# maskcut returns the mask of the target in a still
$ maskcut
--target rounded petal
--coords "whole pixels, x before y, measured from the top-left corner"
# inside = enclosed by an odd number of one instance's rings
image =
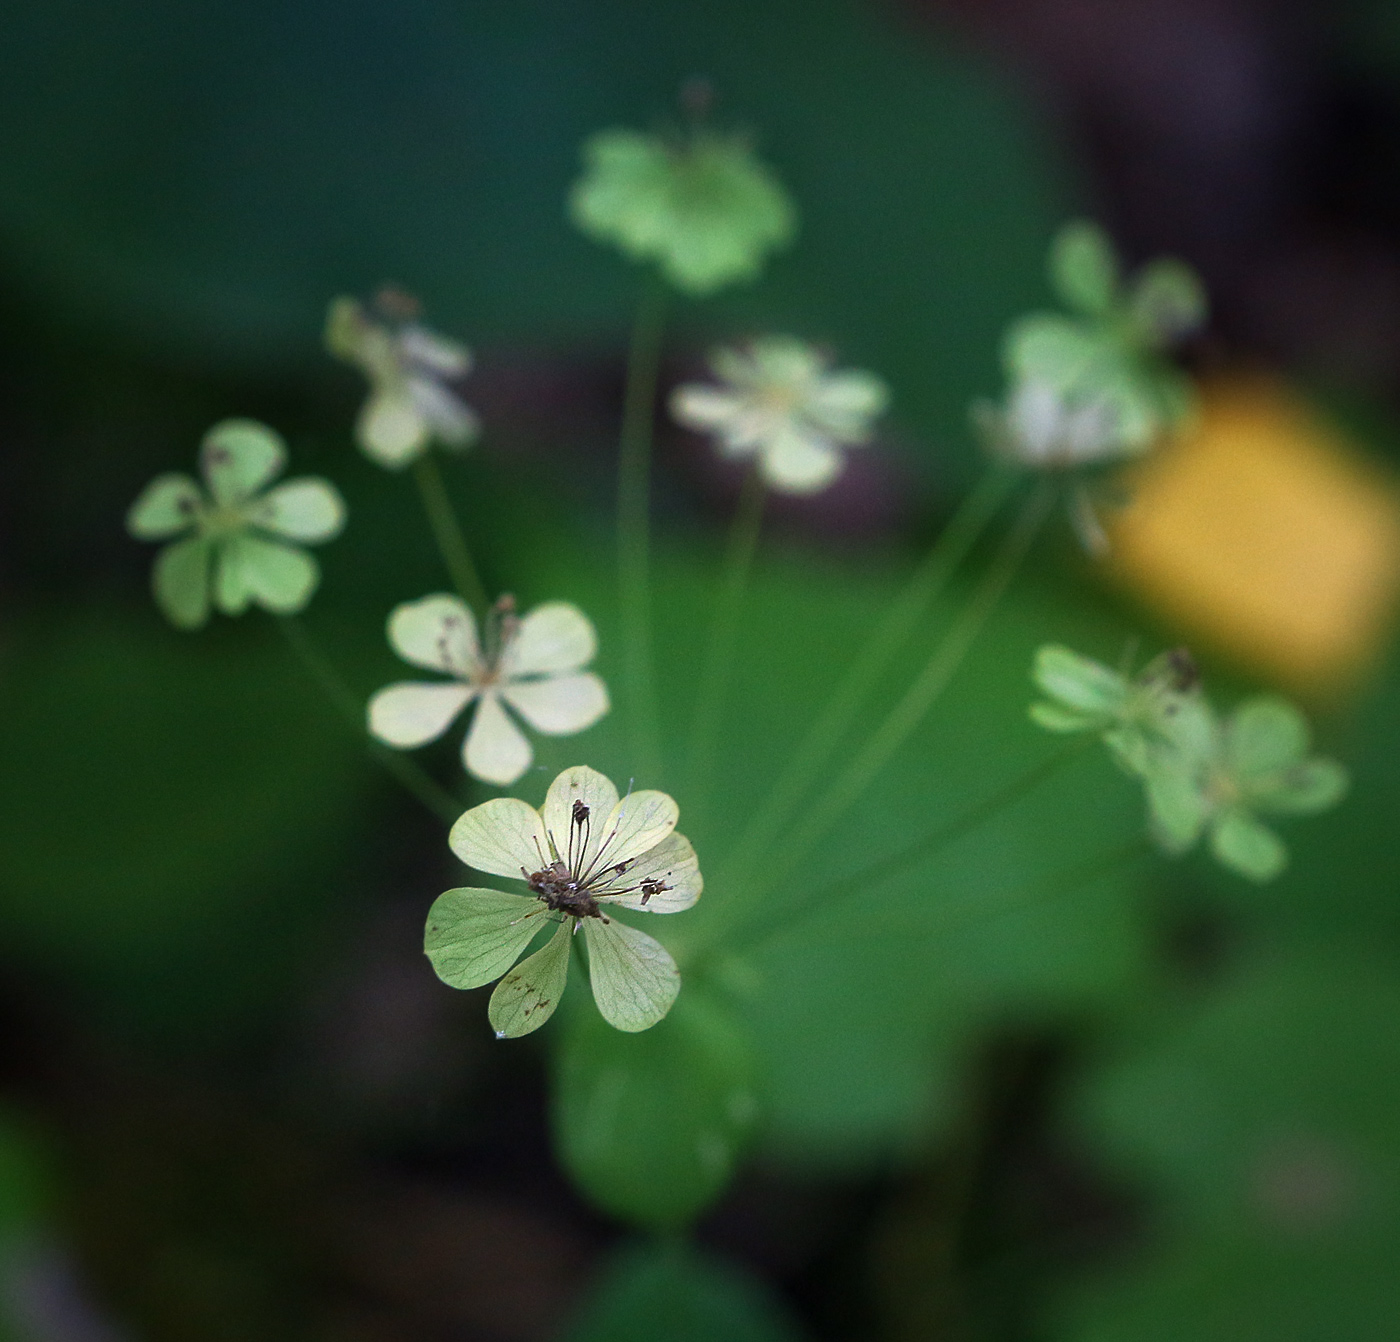
[[[572,864],[575,871],[586,870],[596,855],[604,830],[604,823],[618,805],[618,790],[607,777],[586,766],[575,766],[561,772],[550,786],[542,810],[543,822],[557,849]],[[584,807],[581,841],[575,838],[573,817],[576,803]]]
[[[1285,700],[1271,696],[1261,696],[1247,701],[1235,710],[1226,727],[1225,743],[1226,757],[1232,770],[1240,780],[1267,775],[1301,762],[1307,753],[1310,736],[1307,721],[1299,710]]]
[[[596,655],[597,642],[593,624],[577,606],[562,600],[538,605],[523,617],[503,659],[503,673],[506,678],[573,671],[585,665]]]
[[[886,409],[889,401],[888,387],[879,377],[865,371],[849,370],[822,377],[803,403],[804,414],[840,441],[851,444],[858,444],[869,440],[872,421]]]
[[[618,921],[587,918],[583,923],[588,944],[590,979],[596,1003],[605,1020],[619,1030],[636,1033],[655,1025],[667,1014],[680,989],[680,975],[670,954],[654,939]]]
[[[451,390],[428,377],[414,377],[409,380],[408,391],[415,407],[433,438],[450,447],[464,447],[476,439],[480,432],[480,420],[476,413]]]
[[[1128,682],[1122,674],[1090,658],[1081,655],[1064,646],[1051,644],[1040,647],[1035,654],[1032,675],[1037,686],[1052,699],[1066,706],[1089,714],[1109,716],[1122,709],[1129,691]]]
[[[763,477],[774,489],[797,494],[814,493],[826,487],[838,476],[844,465],[843,455],[824,438],[787,427],[776,435],[761,451],[760,464]]]
[[[784,335],[767,335],[753,340],[749,347],[753,382],[763,387],[806,388],[813,386],[822,375],[827,361],[817,348],[795,337]],[[716,368],[724,366],[717,354],[715,361]]]
[[[157,477],[149,483],[127,513],[126,525],[130,535],[143,540],[159,540],[175,536],[187,530],[194,524],[203,501],[198,485],[189,476],[177,473],[167,473]]]
[[[668,401],[668,407],[672,416],[680,425],[698,432],[717,432],[726,429],[746,408],[746,399],[735,392],[704,384],[685,384],[673,389]]]
[[[598,895],[599,901],[648,912],[666,914],[684,911],[695,904],[703,890],[703,881],[693,847],[684,836],[673,833],[641,857],[615,880],[617,886],[638,887],[645,881],[665,887],[650,894],[641,889],[624,895]]]
[[[211,544],[200,536],[167,545],[158,555],[153,568],[153,591],[157,604],[172,624],[179,628],[190,629],[201,627],[207,620],[209,612],[209,577],[211,553]]]
[[[476,679],[480,671],[481,656],[475,617],[469,607],[457,596],[436,594],[397,606],[390,614],[387,627],[388,640],[398,655],[410,664],[455,675],[466,680]]]
[[[463,863],[481,872],[522,879],[522,871],[529,873],[539,870],[553,859],[542,818],[535,809],[517,798],[499,798],[488,801],[465,812],[454,824],[449,835],[449,847]]]
[[[1276,834],[1245,811],[1236,809],[1226,812],[1212,826],[1210,845],[1213,853],[1222,864],[1251,880],[1262,883],[1271,880],[1282,872],[1287,863],[1287,850]]]
[[[216,424],[205,436],[200,449],[201,469],[215,502],[225,505],[240,503],[251,498],[282,471],[286,460],[285,449],[280,436],[261,422],[245,419],[229,419]]]
[[[655,790],[643,790],[630,793],[616,804],[607,818],[598,846],[599,855],[607,865],[626,863],[649,852],[671,834],[678,820],[679,808],[671,795]]]
[[[544,1024],[554,1012],[566,985],[573,928],[572,920],[564,920],[544,947],[527,958],[501,980],[492,995],[488,1009],[488,1019],[498,1038],[516,1038],[532,1032]]]
[[[501,686],[499,693],[535,730],[547,735],[568,735],[584,730],[605,715],[610,705],[606,687],[601,678],[591,673],[556,676],[537,681],[509,682]]]
[[[1210,814],[1210,804],[1190,763],[1171,750],[1155,750],[1146,753],[1144,780],[1153,835],[1165,851],[1174,854],[1184,853],[1196,843]]]
[[[409,325],[398,334],[399,350],[403,359],[441,377],[454,378],[464,376],[470,372],[473,362],[471,351],[465,346],[422,326]]]
[[[298,548],[245,533],[229,537],[219,548],[216,598],[220,609],[229,614],[240,614],[251,601],[275,613],[292,613],[305,607],[319,582],[319,569],[314,558]]]
[[[543,903],[530,897],[482,888],[457,888],[440,895],[430,908],[425,929],[424,949],[438,976],[452,987],[466,989],[483,986],[509,969],[544,924],[549,912]]]
[[[1251,799],[1257,808],[1278,814],[1309,815],[1329,809],[1341,800],[1349,788],[1349,777],[1345,768],[1334,760],[1312,757],[1285,771],[1273,781],[1269,791]]]
[[[256,526],[292,540],[315,543],[331,539],[343,529],[346,515],[345,505],[339,491],[327,481],[314,477],[303,477],[277,486],[264,495],[250,512],[249,519]]]
[[[389,745],[399,748],[414,748],[440,737],[476,692],[462,683],[437,683],[400,682],[381,689],[371,699],[368,706],[368,727],[372,735]]]
[[[429,427],[423,418],[406,385],[396,384],[391,388],[374,391],[364,405],[356,422],[355,436],[363,451],[373,460],[389,469],[399,469],[405,467],[421,454],[429,441]]]
[[[1067,224],[1059,231],[1052,244],[1049,262],[1049,276],[1056,293],[1067,306],[1087,314],[1100,315],[1107,313],[1116,299],[1120,284],[1120,269],[1116,249],[1104,230],[1089,220],[1076,220]]]
[[[527,770],[533,757],[530,743],[503,707],[495,691],[486,691],[482,695],[463,745],[463,764],[471,775],[485,782],[504,787],[516,782]]]

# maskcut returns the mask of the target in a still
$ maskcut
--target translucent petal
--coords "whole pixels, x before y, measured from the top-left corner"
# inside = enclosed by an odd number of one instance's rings
[[[368,724],[371,735],[397,748],[414,748],[441,736],[476,692],[462,683],[440,683],[400,682],[381,689],[371,699],[368,706]]]
[[[590,978],[595,1001],[605,1020],[619,1030],[634,1032],[644,1030],[660,1021],[669,1010],[680,990],[680,975],[670,955],[656,940],[618,921],[589,918],[583,921],[588,945]]]
[[[464,376],[470,372],[473,362],[470,349],[422,326],[410,325],[399,333],[399,350],[404,359],[442,377],[453,378]]]
[[[1131,309],[1137,321],[1159,347],[1169,346],[1202,325],[1207,315],[1207,296],[1200,279],[1191,267],[1174,258],[1160,258],[1148,264],[1135,282],[1131,298]]]
[[[507,678],[572,671],[586,665],[596,655],[597,643],[593,625],[580,609],[571,603],[555,601],[538,605],[521,619],[517,632],[506,651],[502,670]]]
[[[429,429],[405,384],[396,382],[390,387],[374,391],[362,408],[356,424],[356,438],[364,452],[379,464],[390,469],[399,469],[407,466],[423,452],[429,440]]]
[[[149,483],[127,513],[126,525],[130,535],[143,540],[159,540],[175,536],[189,529],[194,523],[203,503],[201,491],[193,479],[180,473],[167,473],[157,477]]]
[[[549,863],[552,855],[541,816],[535,809],[517,798],[497,798],[467,810],[454,824],[449,834],[449,846],[461,861],[475,870],[523,880],[522,872],[533,873]]]
[[[889,400],[888,387],[879,377],[867,372],[851,370],[831,374],[821,379],[804,400],[803,412],[840,441],[850,444],[863,443],[870,438],[872,421],[885,410]]]
[[[449,447],[463,447],[474,441],[480,434],[480,420],[476,413],[452,391],[429,377],[414,377],[409,380],[408,391],[418,413],[430,431],[432,437]]]
[[[764,447],[761,453],[760,468],[764,478],[774,489],[797,494],[814,493],[826,487],[840,474],[845,458],[824,438],[789,426]]]
[[[463,745],[463,764],[471,775],[485,782],[504,787],[516,782],[528,769],[533,757],[530,743],[503,707],[496,691],[492,689],[483,692]]]
[[[752,378],[759,386],[799,388],[806,392],[815,387],[826,366],[826,361],[815,347],[794,337],[782,335],[769,335],[754,340],[750,346]]]
[[[434,594],[396,607],[389,616],[387,634],[389,642],[399,656],[410,664],[455,675],[468,680],[476,679],[480,672],[480,648],[475,617],[469,607],[457,596]]]
[[[1057,391],[1063,392],[1081,383],[1086,375],[1104,356],[1104,341],[1087,331],[1075,320],[1051,313],[1033,313],[1014,322],[1007,333],[1003,353],[1008,369],[1019,378],[1046,383]]]
[[[215,589],[218,606],[228,614],[238,614],[252,601],[275,613],[290,613],[300,610],[307,604],[319,581],[319,570],[315,560],[299,548],[247,534],[237,534],[227,539],[219,548]]]
[[[1329,759],[1313,758],[1297,764],[1271,780],[1268,790],[1259,789],[1252,792],[1251,801],[1257,808],[1274,813],[1303,815],[1321,812],[1337,804],[1348,791],[1349,777],[1343,766]]]
[[[543,823],[560,853],[568,861],[572,855],[574,871],[586,870],[596,855],[603,836],[605,823],[618,804],[618,790],[604,775],[586,766],[575,766],[561,772],[550,786],[542,810]],[[576,833],[573,821],[575,803],[581,803],[586,809],[585,822]]]
[[[655,790],[643,790],[630,793],[618,802],[607,819],[598,847],[600,858],[607,866],[624,863],[648,853],[674,831],[680,810],[671,795]]]
[[[1177,854],[1185,852],[1196,843],[1205,824],[1211,808],[1194,772],[1170,750],[1152,752],[1145,763],[1144,779],[1153,835],[1167,852]]]
[[[685,384],[674,389],[668,402],[672,417],[683,426],[699,432],[714,432],[728,426],[745,407],[745,399],[735,392],[701,384]]]
[[[438,896],[429,910],[425,932],[425,951],[439,977],[451,986],[462,989],[476,988],[494,980],[510,968],[544,923],[548,911],[543,903],[530,897],[481,888],[457,888]]]
[[[664,914],[680,912],[693,906],[703,892],[703,881],[693,847],[684,836],[673,833],[639,858],[610,884],[629,887],[639,886],[644,880],[656,881],[668,887],[649,896],[643,891],[617,896],[600,895],[598,900],[629,908]]]
[[[1258,776],[1271,774],[1302,761],[1308,750],[1310,734],[1307,722],[1301,712],[1286,700],[1270,696],[1261,696],[1247,701],[1237,708],[1227,723],[1225,741],[1226,758],[1233,773],[1242,781]]]
[[[500,687],[500,695],[536,730],[547,735],[568,735],[584,730],[600,719],[609,710],[609,698],[604,682],[591,672],[573,675],[555,676],[536,681],[506,683]]]
[[[1098,662],[1060,645],[1043,645],[1035,654],[1032,676],[1038,687],[1047,695],[1062,704],[1094,715],[1111,715],[1121,709],[1129,692],[1128,682],[1121,674]]]
[[[1120,283],[1120,273],[1117,252],[1105,231],[1091,221],[1079,220],[1067,224],[1060,230],[1052,244],[1049,267],[1051,282],[1058,296],[1069,307],[1090,315],[1104,315],[1115,303]]]
[[[1047,730],[1059,733],[1073,733],[1102,725],[1102,719],[1096,715],[1089,715],[1080,710],[1044,701],[1033,703],[1029,709],[1029,715],[1036,724]]]
[[[527,958],[501,980],[492,994],[488,1009],[488,1019],[498,1038],[517,1038],[540,1028],[554,1012],[566,985],[573,929],[572,920],[564,920],[544,947]]]
[[[200,452],[201,469],[214,500],[220,504],[236,504],[248,500],[280,473],[285,464],[286,454],[281,438],[265,425],[253,420],[231,419],[217,424],[205,435]]]
[[[346,511],[341,495],[328,481],[313,477],[304,477],[278,485],[261,497],[247,516],[254,525],[289,539],[312,543],[328,540],[338,534],[344,526]]]
[[[211,544],[203,538],[194,537],[164,547],[157,556],[153,569],[153,592],[158,605],[172,624],[183,629],[196,629],[206,623],[209,613],[209,580]]]
[[[1249,879],[1262,883],[1273,879],[1285,868],[1288,857],[1286,847],[1274,832],[1243,810],[1235,809],[1226,812],[1215,821],[1211,834],[1211,850],[1221,863]]]

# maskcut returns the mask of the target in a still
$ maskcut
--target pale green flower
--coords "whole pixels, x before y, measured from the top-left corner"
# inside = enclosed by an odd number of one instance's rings
[[[448,681],[395,683],[381,690],[369,701],[369,730],[377,738],[396,748],[414,748],[440,737],[471,702],[478,704],[462,748],[466,771],[486,782],[505,787],[522,776],[533,759],[532,747],[507,708],[544,735],[570,735],[588,728],[609,710],[609,697],[603,680],[583,669],[597,653],[594,626],[575,605],[557,601],[543,604],[517,618],[512,598],[502,598],[490,613],[484,647],[472,611],[456,596],[434,595],[398,606],[388,620],[388,639],[395,650],[406,662],[454,677]]]
[[[1073,315],[1038,311],[1018,320],[1008,332],[1003,357],[1014,380],[1042,383],[1078,404],[1104,403],[1115,422],[1115,434],[1126,452],[1144,452],[1163,431],[1178,425],[1192,413],[1193,397],[1190,381],[1167,360],[1167,354],[1181,339],[1204,324],[1207,302],[1198,277],[1181,262],[1164,257],[1148,264],[1126,285],[1121,278],[1118,256],[1106,234],[1094,224],[1082,221],[1066,225],[1052,244],[1050,267],[1051,284]]]
[[[453,826],[449,842],[456,856],[476,870],[525,882],[521,894],[478,888],[451,889],[436,900],[428,915],[424,947],[438,975],[449,985],[467,990],[500,978],[487,1012],[498,1037],[518,1037],[539,1028],[555,1010],[566,982],[572,936],[583,928],[593,993],[602,1016],[618,1030],[644,1031],[666,1016],[680,989],[680,976],[672,958],[657,941],[608,915],[612,908],[667,914],[689,909],[701,895],[703,882],[692,845],[675,831],[679,811],[672,797],[658,791],[633,792],[620,800],[615,786],[598,772],[580,765],[561,772],[549,789],[542,812],[515,798],[493,799],[466,812]],[[549,923],[559,924],[544,946],[511,970],[537,933]]]
[[[764,482],[776,489],[793,493],[812,493],[829,485],[844,467],[844,449],[866,445],[872,436],[872,423],[888,406],[888,388],[875,374],[856,370],[831,371],[829,360],[813,347],[789,336],[764,336],[741,348],[721,348],[712,355],[711,366],[721,385],[688,384],[675,388],[669,400],[672,415],[683,426],[712,435],[724,456],[732,457],[756,456]]]
[[[1208,831],[1211,852],[1222,864],[1253,881],[1264,882],[1275,878],[1286,866],[1288,854],[1282,839],[1258,817],[1316,814],[1339,803],[1349,786],[1346,770],[1333,760],[1309,755],[1310,733],[1306,719],[1293,705],[1277,697],[1265,696],[1246,701],[1212,733],[1207,751],[1164,749],[1151,763],[1145,776],[1155,836],[1168,853],[1185,853]]]
[[[789,242],[795,227],[795,210],[781,184],[741,138],[700,130],[675,141],[622,128],[595,133],[583,144],[585,171],[572,190],[568,204],[574,224],[594,239],[616,245],[633,260],[655,262],[670,285],[693,296],[707,295],[731,283],[756,279],[768,252]]]
[[[212,602],[227,615],[239,615],[252,603],[279,614],[299,611],[310,599],[320,579],[317,561],[295,542],[318,543],[334,538],[345,524],[345,507],[336,487],[318,477],[300,477],[266,489],[287,464],[281,437],[257,421],[230,419],[217,424],[205,435],[198,460],[205,489],[187,475],[171,472],[153,479],[129,510],[126,527],[138,540],[174,540],[160,551],[153,570],[153,592],[163,612],[177,628],[194,629],[206,623]]]
[[[415,309],[410,300],[392,293],[381,296],[382,321],[374,318],[354,298],[339,297],[329,305],[325,344],[333,354],[359,367],[370,384],[370,393],[354,425],[356,441],[369,458],[390,469],[400,469],[418,458],[435,442],[449,448],[464,448],[476,439],[481,428],[477,417],[450,385],[470,373],[473,358],[467,348],[403,317]]]

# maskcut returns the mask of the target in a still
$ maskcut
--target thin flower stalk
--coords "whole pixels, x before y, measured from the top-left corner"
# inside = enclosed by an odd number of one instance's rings
[[[436,459],[426,452],[413,462],[413,472],[425,513],[437,547],[447,572],[459,594],[468,606],[485,613],[491,602],[472,557]]]

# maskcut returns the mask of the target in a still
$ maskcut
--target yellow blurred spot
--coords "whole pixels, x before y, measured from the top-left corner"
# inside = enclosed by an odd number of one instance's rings
[[[1274,381],[1250,378],[1205,388],[1197,427],[1135,468],[1128,482],[1134,499],[1112,525],[1113,568],[1145,603],[1192,635],[1278,681],[1301,690],[1327,690],[1349,682],[1374,658],[1386,633],[1400,592],[1400,496],[1392,479],[1367,461],[1306,403]]]

